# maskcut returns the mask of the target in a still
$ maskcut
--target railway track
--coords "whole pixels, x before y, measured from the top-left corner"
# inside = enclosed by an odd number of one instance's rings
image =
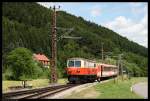
[[[63,91],[70,88],[80,85],[81,84],[68,84],[66,85],[61,85],[48,87],[36,89],[21,91],[12,92],[4,93],[2,96],[3,99],[43,99],[47,97],[51,96],[55,94]]]

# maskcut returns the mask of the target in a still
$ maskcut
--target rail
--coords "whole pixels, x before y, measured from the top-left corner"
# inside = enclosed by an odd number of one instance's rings
[[[66,85],[61,85],[48,87],[36,89],[27,90],[23,91],[19,91],[13,92],[4,93],[2,96],[3,99],[40,99],[44,98],[48,96],[52,96],[52,95],[65,90],[79,85],[81,84],[68,84]]]

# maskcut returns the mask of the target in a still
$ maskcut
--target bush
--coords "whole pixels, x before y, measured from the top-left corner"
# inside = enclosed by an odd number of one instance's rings
[[[48,68],[44,68],[42,69],[43,71],[43,77],[49,79],[50,79],[51,75],[50,74],[50,69]]]
[[[9,80],[13,79],[13,73],[11,69],[12,68],[7,67],[4,73],[2,74],[3,80]]]
[[[39,68],[37,68],[38,74],[38,78],[49,79],[50,77],[50,69],[49,68],[45,68],[40,62],[36,61],[37,64]]]

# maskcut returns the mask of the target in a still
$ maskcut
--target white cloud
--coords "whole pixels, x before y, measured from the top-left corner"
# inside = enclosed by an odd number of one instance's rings
[[[95,17],[100,15],[101,13],[101,9],[100,8],[95,6],[95,7],[92,8],[90,14],[91,12],[91,16]]]
[[[120,16],[118,17],[113,21],[110,22],[106,24],[108,27],[119,28],[117,27],[122,28],[127,28],[129,23],[130,24],[132,25],[132,21],[131,23],[130,19],[126,19],[124,16]]]
[[[114,19],[114,20],[109,22],[104,25],[104,26],[109,28],[117,32],[123,36],[127,37],[128,39],[138,43],[146,47],[147,47],[147,41],[148,29],[147,14],[139,21],[135,22],[134,20],[127,18],[123,16],[119,16]]]
[[[59,6],[63,7],[63,4],[62,3],[52,2],[36,2],[39,4],[45,7],[49,8],[54,6],[54,4],[57,8]]]

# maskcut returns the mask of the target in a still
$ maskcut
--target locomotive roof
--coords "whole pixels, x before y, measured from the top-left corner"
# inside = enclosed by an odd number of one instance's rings
[[[88,59],[77,57],[73,57],[75,58],[69,58],[68,60],[74,59],[77,60],[82,60],[86,61],[95,62],[97,63],[97,61]]]
[[[118,67],[116,65],[106,64],[98,62],[94,60],[87,59],[78,57],[75,57],[67,59],[70,60],[82,60],[92,62],[97,63],[106,67]]]

